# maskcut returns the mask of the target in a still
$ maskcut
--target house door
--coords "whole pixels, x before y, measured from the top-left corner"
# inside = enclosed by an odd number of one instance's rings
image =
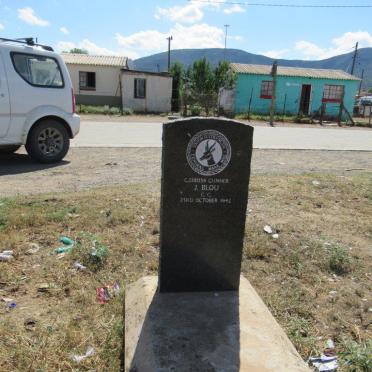
[[[9,93],[8,89],[7,80],[1,54],[0,55],[0,138],[3,137],[7,134],[10,122],[10,108]]]
[[[299,113],[301,113],[307,115],[309,112],[311,96],[311,85],[305,84],[302,85],[300,104],[299,109]]]

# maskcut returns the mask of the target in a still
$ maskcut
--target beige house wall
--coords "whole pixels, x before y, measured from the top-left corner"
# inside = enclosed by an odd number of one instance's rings
[[[77,104],[94,105],[107,105],[120,107],[121,103],[121,96],[119,83],[120,81],[120,74],[121,68],[119,67],[86,65],[84,64],[67,64],[74,90]],[[96,72],[96,90],[81,90],[79,87],[79,72]]]
[[[97,66],[83,65],[78,65],[66,64],[69,71],[74,88],[75,94],[93,95],[110,96],[116,96],[120,97],[120,88],[119,83],[120,71],[120,67]],[[79,90],[79,71],[84,72],[96,72],[96,90]]]
[[[171,112],[172,77],[163,75],[151,74],[133,71],[127,70],[129,71],[122,71],[121,80],[122,78],[123,104],[124,108],[130,108],[136,112]],[[146,79],[146,98],[134,98],[134,80],[137,78],[141,78]]]

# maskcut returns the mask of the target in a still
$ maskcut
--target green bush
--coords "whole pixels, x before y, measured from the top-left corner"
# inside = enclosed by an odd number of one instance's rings
[[[352,260],[350,256],[348,251],[344,248],[340,246],[336,245],[332,245],[327,248],[328,252],[328,266],[329,270],[339,275],[343,275],[349,273],[352,269]]]
[[[370,339],[365,343],[358,343],[354,341],[343,341],[343,351],[339,353],[341,362],[346,368],[347,371],[354,372],[368,372],[372,371],[372,341]]]
[[[118,107],[113,106],[111,107],[108,105],[101,106],[87,105],[82,105],[78,104],[77,107],[77,111],[78,113],[87,114],[93,114],[114,115],[121,115],[121,109]],[[124,108],[123,111],[123,115],[132,115],[134,111],[129,108]]]
[[[190,107],[191,116],[200,116],[202,110],[200,106],[194,105]]]
[[[123,108],[122,113],[124,115],[133,115],[133,110],[129,108]]]

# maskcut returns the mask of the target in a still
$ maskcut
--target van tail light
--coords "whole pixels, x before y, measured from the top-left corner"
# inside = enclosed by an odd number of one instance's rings
[[[76,113],[76,102],[73,88],[71,88],[72,104],[72,113]]]

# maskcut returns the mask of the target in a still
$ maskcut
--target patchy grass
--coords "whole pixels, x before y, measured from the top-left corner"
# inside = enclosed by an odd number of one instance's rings
[[[123,332],[122,305],[125,285],[146,274],[156,274],[158,266],[159,242],[159,190],[151,184],[95,189],[88,191],[6,199],[0,199],[0,249],[14,249],[15,260],[11,262],[0,262],[0,296],[14,299],[18,306],[7,313],[5,303],[0,302],[0,370],[25,371],[76,370],[116,371],[120,369]],[[372,234],[370,219],[372,213],[371,174],[365,173],[347,176],[311,174],[296,176],[261,176],[252,178],[242,269],[304,358],[317,354],[323,349],[328,338],[334,339],[338,353],[348,365],[342,366],[344,370],[367,371],[371,345],[368,341],[371,336],[371,254],[369,250]],[[97,304],[95,291],[96,287],[119,282],[121,289],[120,295],[104,305]],[[61,235],[66,235],[78,242],[72,251],[59,260],[53,250],[61,245],[58,240]],[[90,345],[96,353],[79,364],[71,361],[70,354],[84,354]],[[279,233],[279,239],[274,239],[262,230],[267,223]],[[35,331],[24,328],[24,320],[31,317],[36,321]],[[92,257],[91,252],[107,246],[107,252],[99,259]],[[26,254],[30,243],[38,243],[40,251],[31,255]],[[88,267],[87,271],[76,271],[72,266],[77,260]],[[38,288],[42,283],[50,285],[46,292],[39,292]]]
[[[347,370],[351,371],[370,372],[372,369],[372,340],[368,340],[367,342],[358,343],[354,341],[343,341],[343,350],[340,354],[341,363]]]
[[[92,114],[113,115],[133,115],[133,110],[129,108],[125,108],[121,109],[121,108],[115,106],[111,106],[111,107],[107,105],[102,106],[92,105],[86,105],[76,104],[76,109],[79,114]]]

